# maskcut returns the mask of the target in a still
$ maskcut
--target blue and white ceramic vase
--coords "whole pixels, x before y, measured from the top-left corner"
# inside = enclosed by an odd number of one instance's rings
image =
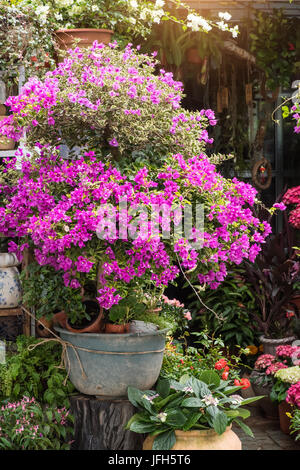
[[[13,253],[0,253],[0,309],[7,309],[14,308],[18,307],[21,302],[22,294],[19,272],[16,265],[20,264],[15,254]]]

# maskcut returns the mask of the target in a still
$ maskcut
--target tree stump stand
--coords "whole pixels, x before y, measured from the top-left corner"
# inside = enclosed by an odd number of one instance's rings
[[[145,436],[125,429],[124,428],[128,421],[137,411],[131,403],[127,399],[99,398],[82,395],[78,395],[70,398],[71,406],[71,411],[75,419],[74,425],[75,429],[74,437],[74,441],[72,445],[72,450],[141,450]]]

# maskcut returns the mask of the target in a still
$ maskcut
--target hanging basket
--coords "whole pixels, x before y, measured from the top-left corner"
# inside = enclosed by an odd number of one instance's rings
[[[272,180],[272,168],[271,164],[267,159],[263,158],[261,159],[255,163],[252,169],[252,179],[256,187],[263,190],[267,189],[270,187]]]

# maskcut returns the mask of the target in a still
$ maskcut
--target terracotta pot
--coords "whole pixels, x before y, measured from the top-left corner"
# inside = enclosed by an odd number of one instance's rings
[[[53,325],[57,325],[61,327],[66,329],[67,317],[66,312],[65,314],[64,310],[53,315]]]
[[[188,62],[195,64],[201,64],[203,61],[203,59],[199,56],[198,49],[196,48],[188,48],[186,52],[186,58]]]
[[[58,30],[54,33],[57,40],[58,45],[61,50],[67,50],[71,48],[74,42],[74,39],[80,39],[79,47],[83,48],[87,48],[92,46],[93,42],[96,40],[100,43],[107,44],[111,42],[111,38],[113,34],[113,30],[101,29],[88,28],[86,29],[68,29]]]
[[[226,430],[223,434],[219,435],[212,429],[210,430],[195,430],[186,432],[178,430],[175,431],[176,441],[175,445],[173,446],[171,450],[241,450],[242,448],[241,442],[237,435],[231,430],[231,426],[228,426]],[[152,450],[152,446],[155,438],[155,436],[148,436],[144,442],[143,446],[143,450]]]
[[[296,336],[291,336],[277,339],[267,338],[264,336],[260,336],[260,341],[263,345],[263,353],[266,354],[271,354],[275,356],[276,354],[276,348],[281,345],[291,345],[294,340],[296,340]]]
[[[99,333],[102,331],[103,323],[103,310],[101,309],[99,314],[95,320],[86,326],[82,328],[77,328],[70,323],[69,322],[67,318],[66,320],[66,329],[71,332],[76,333]]]
[[[0,150],[13,150],[15,146],[15,142],[14,140],[0,134]],[[4,115],[0,115],[0,121],[4,120],[4,119],[8,117]]]
[[[36,322],[35,330],[38,337],[43,337],[48,338],[52,336],[50,332],[47,330],[49,329],[51,330],[53,326],[53,322],[51,318],[51,320],[48,320],[45,316],[40,318]]]
[[[286,414],[287,412],[291,413],[292,411],[292,407],[286,401],[282,401],[278,406],[279,417],[280,423],[280,427],[281,431],[285,434],[290,434],[290,428],[289,430],[290,424],[290,419]]]
[[[120,325],[111,323],[106,323],[105,328],[105,333],[110,334],[123,334],[128,333],[130,329],[130,325],[129,323]]]

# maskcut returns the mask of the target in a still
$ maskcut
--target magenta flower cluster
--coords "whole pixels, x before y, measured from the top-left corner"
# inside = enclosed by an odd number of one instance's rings
[[[205,147],[213,142],[205,128],[216,123],[214,112],[208,109],[193,113],[181,108],[182,83],[175,81],[171,73],[162,70],[155,76],[153,59],[143,54],[137,54],[129,44],[124,51],[118,51],[114,43],[107,47],[96,42],[86,51],[75,48],[55,70],[47,73],[43,82],[34,77],[29,80],[18,97],[11,97],[6,101],[13,113],[0,124],[0,132],[17,140],[25,133],[31,156],[23,155],[21,149],[16,152],[17,159],[22,160],[17,183],[11,186],[0,185],[0,194],[5,203],[0,209],[0,232],[16,239],[10,243],[10,250],[21,256],[24,248],[30,245],[39,264],[48,265],[61,272],[65,285],[75,289],[84,289],[86,282],[91,280],[98,281],[97,298],[101,307],[108,309],[122,298],[133,284],[145,280],[162,289],[178,276],[180,270],[193,270],[200,284],[216,289],[226,276],[228,265],[239,264],[244,260],[254,261],[271,229],[266,221],[261,222],[254,214],[257,192],[250,184],[223,178],[210,158],[204,153]],[[182,208],[186,204],[200,204],[204,210],[204,226],[201,231],[194,223],[191,229],[191,237],[184,235],[166,239],[160,233],[154,234],[151,219],[140,220],[141,230],[134,238],[132,226],[123,233],[123,222],[130,224],[133,219],[131,212],[141,206],[150,211],[154,206],[167,208],[171,224],[178,226],[180,219],[174,207]],[[81,143],[84,148],[76,158],[67,160],[61,157],[58,144],[63,142],[69,145]],[[142,164],[132,165],[133,154],[137,150],[144,154],[150,151]],[[163,229],[167,229],[167,218],[160,212],[155,220]],[[16,158],[6,160],[5,173],[16,169]],[[100,227],[106,229],[115,226],[115,231],[105,231],[102,239],[97,236]],[[105,208],[108,204],[113,209],[108,222]],[[125,198],[129,212],[119,209]]]
[[[179,273],[177,259],[185,269],[197,269],[199,281],[215,289],[226,276],[228,263],[240,264],[243,259],[254,259],[270,229],[266,222],[261,224],[249,207],[254,204],[255,190],[250,186],[241,182],[225,180],[203,154],[185,161],[180,154],[175,155],[151,178],[146,168],[139,170],[132,182],[112,166],[108,166],[96,159],[93,152],[87,152],[85,156],[73,161],[66,161],[42,148],[40,157],[33,162],[24,159],[18,184],[13,188],[0,187],[0,191],[6,194],[7,206],[0,208],[0,231],[8,236],[14,236],[20,239],[30,237],[36,259],[40,265],[49,265],[64,272],[63,277],[65,285],[75,288],[83,287],[87,276],[95,273],[97,263],[101,260],[100,278],[102,286],[98,299],[102,307],[109,308],[121,298],[116,289],[118,282],[128,284],[135,278],[149,277],[158,286],[167,286]],[[205,205],[207,222],[204,231],[200,235],[194,227],[193,240],[181,238],[172,245],[169,240],[162,240],[161,235],[151,236],[151,220],[146,225],[147,238],[144,233],[133,239],[121,237],[118,228],[112,238],[100,240],[96,237],[97,228],[103,223],[105,213],[96,209],[108,203],[116,208],[122,198],[126,197],[128,205],[132,207],[142,204],[146,207],[157,204],[170,208],[171,222],[175,219],[175,211],[171,210],[172,204],[182,204],[189,193],[193,194],[197,190],[197,200]],[[10,245],[11,251],[20,252],[26,245],[26,240],[17,246],[13,241]],[[190,242],[197,241],[198,237],[203,239],[203,247],[197,251]],[[98,255],[91,248],[97,239]],[[158,222],[163,223],[163,215],[160,214]],[[10,159],[8,164],[11,168],[13,163]],[[119,212],[115,212],[118,223]],[[129,224],[132,217],[128,214]]]
[[[286,400],[286,402],[298,408],[300,408],[300,382],[298,382],[294,384],[288,389]]]

